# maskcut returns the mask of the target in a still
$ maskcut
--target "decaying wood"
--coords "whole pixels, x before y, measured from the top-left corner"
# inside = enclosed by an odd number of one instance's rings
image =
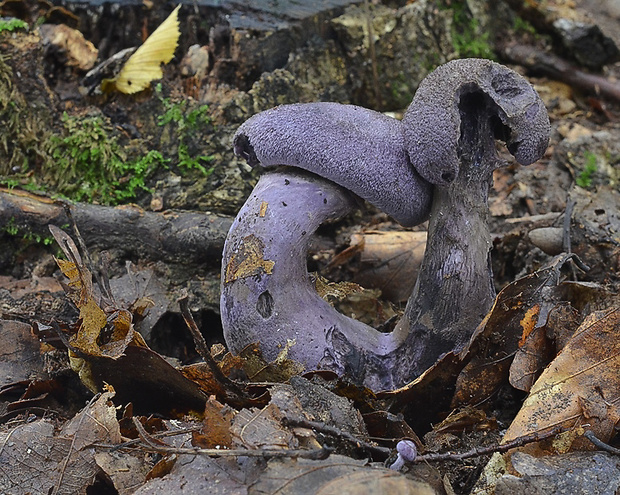
[[[544,52],[530,46],[518,45],[504,47],[503,54],[510,61],[525,66],[530,70],[563,82],[581,90],[601,96],[620,103],[620,83],[615,83],[602,76],[587,73],[550,52]]]
[[[73,217],[88,247],[103,250],[111,250],[143,259],[187,263],[204,263],[219,266],[224,241],[233,218],[211,213],[175,211],[167,211],[159,213],[146,211],[134,205],[115,207],[78,203],[70,203]],[[62,202],[22,191],[0,188],[0,225],[6,225],[10,222],[22,231],[45,236],[49,235],[48,224],[63,228],[70,225]]]

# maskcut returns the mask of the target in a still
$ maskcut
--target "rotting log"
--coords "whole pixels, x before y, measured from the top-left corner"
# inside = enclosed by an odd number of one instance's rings
[[[225,239],[232,222],[232,217],[204,212],[166,211],[161,213],[146,211],[135,205],[114,207],[80,203],[66,203],[23,191],[0,188],[0,225],[12,224],[21,230],[44,236],[49,235],[48,224],[63,228],[70,224],[65,209],[65,204],[70,205],[73,217],[88,247],[103,250],[111,250],[141,259],[189,264],[202,263],[213,266],[219,265]]]

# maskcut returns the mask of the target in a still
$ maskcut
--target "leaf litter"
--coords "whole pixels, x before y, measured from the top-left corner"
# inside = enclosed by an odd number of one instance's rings
[[[149,315],[145,286],[158,287],[152,273],[144,275],[141,290],[135,283],[135,274],[125,279],[135,287],[120,299],[113,296],[109,282],[92,283],[92,274],[74,241],[58,230],[54,234],[69,260],[57,260],[68,281],[63,288],[80,312],[76,324],[59,323],[55,327],[81,380],[99,395],[64,425],[43,419],[19,423],[3,432],[0,454],[5,466],[7,494],[50,489],[54,493],[82,493],[98,479],[122,493],[160,493],[191,484],[196,488],[220,486],[222,493],[331,493],[373,493],[384,490],[406,493],[452,493],[449,481],[442,480],[435,468],[422,475],[420,464],[405,466],[406,475],[382,467],[391,465],[397,440],[410,437],[421,451],[416,462],[434,462],[473,458],[508,449],[507,460],[522,443],[534,443],[527,453],[550,445],[563,452],[592,447],[582,435],[587,428],[608,442],[618,421],[618,300],[598,285],[563,281],[562,271],[573,255],[559,255],[546,267],[509,285],[500,292],[493,307],[466,348],[458,355],[447,355],[417,380],[394,392],[374,394],[327,373],[315,372],[302,379],[303,368],[288,359],[286,347],[272,364],[262,359],[257,346],[250,346],[238,357],[197,341],[212,362],[176,367],[146,345],[132,322]],[[530,394],[504,436],[504,446],[442,453],[451,438],[465,431],[486,431],[499,440],[499,425],[484,406],[507,383]],[[25,347],[4,365],[15,366],[14,377],[35,385],[45,374],[46,344],[39,344],[29,326],[2,321],[8,336],[20,335]],[[32,478],[32,468],[19,453],[34,452],[34,445],[48,449],[48,467]],[[126,406],[121,420],[111,402]],[[153,413],[175,421],[149,420]],[[231,394],[231,382],[243,392]],[[423,432],[431,430],[421,441],[415,432]],[[233,458],[247,458],[244,464],[233,462]],[[33,479],[24,485],[23,473]],[[22,405],[28,394],[13,403]],[[433,406],[418,409],[425,401]]]

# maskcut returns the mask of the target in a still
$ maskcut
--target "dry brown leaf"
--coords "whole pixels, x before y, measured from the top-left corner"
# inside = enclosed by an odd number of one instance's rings
[[[354,276],[354,281],[365,287],[380,290],[383,297],[393,302],[402,302],[408,299],[413,289],[426,246],[427,232],[393,231],[370,231],[351,235],[351,246],[361,245],[360,264],[359,270]]]
[[[269,363],[264,359],[257,344],[251,344],[242,350],[240,355],[244,360],[243,367],[250,381],[259,382],[286,382],[289,378],[300,374],[305,370],[304,366],[297,362],[287,358],[288,352],[291,346],[295,345],[295,341],[289,341],[285,347],[280,351],[277,357],[273,362]]]
[[[187,378],[197,384],[204,393],[208,395],[214,395],[221,398],[225,397],[227,392],[224,386],[217,381],[209,365],[205,362],[201,362],[181,367],[179,371]],[[244,360],[239,356],[234,356],[227,352],[222,359],[217,363],[223,374],[229,378],[233,375],[237,375],[244,370]]]
[[[172,468],[171,472],[162,478],[152,479],[144,486],[136,491],[134,495],[193,494],[222,494],[238,495],[248,494],[247,483],[243,483],[247,478],[247,467],[241,468],[236,460],[226,458],[214,459],[204,456],[186,456],[179,456],[179,458]]]
[[[87,71],[93,68],[98,56],[98,51],[90,41],[86,40],[83,34],[79,31],[64,24],[42,24],[39,29],[44,43],[53,45],[61,53],[66,57],[66,65],[76,67],[83,71]]]
[[[258,481],[252,485],[252,493],[258,494],[299,495],[363,495],[386,494],[422,495],[433,495],[437,493],[431,486],[424,482],[410,479],[398,472],[383,468],[373,468],[366,466],[366,461],[353,459],[338,455],[332,455],[327,459],[318,461],[303,459],[274,459],[270,461],[266,470],[261,475]]]
[[[537,432],[543,432],[558,426],[573,428],[580,426],[591,428],[602,441],[608,441],[615,425],[620,418],[620,306],[609,310],[592,313],[586,318],[562,351],[542,374],[533,386],[519,413],[504,436],[503,442],[508,442],[521,436]],[[579,443],[587,447],[587,442]]]
[[[40,344],[37,338],[33,335],[30,325],[16,321],[0,320],[0,387],[20,381],[45,377],[43,363],[40,351]]]
[[[151,468],[151,464],[145,460],[144,455],[136,455],[125,452],[121,453],[117,452],[113,453],[109,452],[97,452],[94,457],[97,465],[112,482],[114,487],[120,495],[131,495],[141,486],[145,483],[146,476],[149,472]]]
[[[288,430],[283,427],[281,423],[282,414],[278,407],[273,404],[270,404],[262,409],[243,409],[234,417],[230,431],[235,446],[242,447],[249,449],[258,449],[262,448],[273,449],[295,449],[299,447],[296,437]]]
[[[176,418],[190,411],[202,413],[207,398],[195,383],[186,378],[160,355],[144,346],[129,345],[122,356],[116,360],[92,357],[88,360],[92,379],[97,387],[102,387],[105,382],[113,386],[116,392],[116,401],[121,404],[133,403],[136,414],[150,414],[157,413],[170,417]]]
[[[58,228],[50,225],[50,231],[69,260],[55,259],[63,274],[69,279],[69,284],[65,291],[68,296],[80,310],[80,326],[77,333],[71,336],[69,341],[74,350],[79,351],[85,359],[89,357],[104,357],[116,359],[122,356],[127,346],[131,343],[140,346],[146,346],[141,336],[134,331],[132,313],[126,309],[117,306],[114,301],[109,301],[105,298],[96,297],[93,288],[92,275],[83,262],[78,248],[70,236]],[[79,363],[80,376],[91,390],[94,380],[89,375],[88,368]]]
[[[529,391],[531,387],[542,370],[550,360],[548,341],[546,333],[546,327],[537,326],[540,309],[540,304],[534,304],[526,313],[520,323],[523,329],[523,333],[521,338],[518,343],[519,347],[516,352],[514,359],[510,367],[509,380],[512,386],[520,390]]]
[[[506,379],[514,355],[522,345],[529,341],[528,336],[538,337],[546,321],[547,315],[557,302],[558,293],[557,285],[561,275],[560,270],[571,256],[562,255],[555,258],[550,266],[520,279],[508,285],[497,295],[494,305],[474,334],[469,345],[461,355],[469,361],[461,372],[457,380],[456,389],[452,403],[453,407],[477,404],[491,396]],[[525,352],[536,352],[536,349],[529,349]],[[531,346],[535,346],[538,341],[533,340]]]
[[[237,412],[234,409],[217,401],[214,396],[210,396],[206,404],[204,413],[203,426],[201,432],[192,432],[192,445],[204,448],[232,448],[232,442],[231,429],[232,421]]]
[[[274,262],[270,260],[264,260],[264,254],[265,246],[263,241],[252,234],[243,239],[238,252],[231,256],[230,260],[226,268],[225,282],[228,283],[241,278],[245,278],[263,273],[271,274],[274,266]]]
[[[15,495],[38,493],[53,493],[59,495],[85,494],[88,487],[94,480],[98,470],[94,460],[94,449],[89,446],[95,443],[120,443],[120,430],[116,421],[115,408],[107,404],[114,393],[106,392],[85,408],[66,424],[58,434],[54,435],[54,426],[45,420],[18,426],[6,433],[0,434],[0,463],[2,471],[0,478],[0,493]]]

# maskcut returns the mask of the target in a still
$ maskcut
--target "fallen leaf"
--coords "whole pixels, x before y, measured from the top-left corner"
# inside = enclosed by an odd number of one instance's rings
[[[264,252],[265,246],[263,240],[251,234],[243,238],[236,254],[232,255],[226,268],[225,282],[229,283],[235,280],[261,274],[262,273],[271,274],[275,263],[273,261],[264,259]]]
[[[364,287],[380,290],[382,297],[393,302],[405,302],[409,297],[415,284],[426,246],[427,232],[393,231],[370,231],[351,235],[351,245],[361,245],[359,268],[354,275],[353,280]]]
[[[197,384],[184,377],[182,373],[171,365],[160,355],[146,347],[130,345],[125,350],[122,356],[116,360],[92,357],[88,360],[93,381],[99,389],[106,383],[112,384],[116,392],[116,402],[122,404],[133,403],[136,413],[145,415],[157,413],[172,417],[177,417],[191,411],[202,413],[207,397],[199,388]]]
[[[493,493],[497,495],[544,494],[611,494],[616,493],[620,482],[620,469],[616,458],[602,452],[575,452],[563,455],[556,455],[537,458],[524,453],[513,453],[512,464],[519,476],[505,475],[499,479]]]
[[[45,377],[43,362],[38,339],[33,335],[30,325],[21,322],[9,320],[0,320],[0,387],[12,383]]]
[[[551,262],[548,267],[515,281],[504,288],[497,296],[492,308],[472,337],[468,346],[460,355],[468,361],[460,373],[456,383],[456,389],[452,402],[453,407],[478,404],[494,394],[500,385],[505,382],[514,356],[522,345],[528,341],[527,337],[531,334],[538,338],[547,320],[547,315],[558,302],[560,292],[557,288],[561,275],[561,269],[572,255],[560,255]]]
[[[181,455],[176,461],[170,473],[162,478],[151,479],[142,487],[136,491],[134,495],[152,495],[175,494],[244,495],[248,493],[247,485],[244,481],[247,477],[247,464],[240,467],[235,459],[220,458],[214,459],[204,456],[197,456]]]
[[[146,476],[149,472],[151,468],[151,463],[146,461],[143,454],[137,455],[125,452],[121,453],[117,452],[99,452],[94,455],[95,462],[101,470],[111,481],[119,495],[131,495],[141,486],[145,483]]]
[[[128,94],[132,94],[146,89],[153,80],[160,79],[164,76],[160,65],[170,62],[174,55],[180,34],[179,27],[178,13],[181,6],[179,4],[162,23],[130,57],[125,63],[116,77],[112,79],[104,79],[101,84],[101,89],[105,92],[113,90]]]
[[[281,423],[282,415],[278,407],[273,404],[270,404],[262,409],[243,409],[234,417],[230,431],[235,446],[243,447],[247,449],[259,449],[263,448],[272,449],[294,449],[300,447],[296,438],[288,429],[283,427]]]
[[[318,461],[305,459],[272,459],[258,481],[251,486],[251,492],[256,494],[283,495],[372,495],[381,493],[390,494],[394,493],[412,495],[434,495],[438,493],[427,483],[410,479],[398,472],[383,468],[372,468],[367,466],[365,460],[354,460],[350,458],[338,455],[332,455],[327,459]]]
[[[64,24],[44,24],[39,27],[42,39],[45,44],[50,44],[63,54],[66,61],[66,65],[76,67],[84,71],[90,70],[94,65],[98,56],[98,51],[90,41],[86,40],[84,36],[80,31],[71,28]]]
[[[203,426],[200,432],[192,432],[192,445],[204,448],[232,448],[232,444],[231,427],[233,418],[236,414],[235,410],[228,406],[220,403],[212,396],[207,400],[204,413]]]
[[[503,442],[507,442],[524,435],[545,431],[560,426],[571,428],[588,425],[601,440],[608,441],[614,431],[614,427],[620,419],[620,307],[615,307],[607,311],[594,312],[587,317],[561,352],[541,375],[533,386],[521,409],[504,436]],[[592,448],[591,444],[585,440],[578,445]]]
[[[54,426],[46,420],[20,425],[5,433],[0,433],[0,463],[3,473],[0,477],[0,493],[15,495],[38,493],[54,493],[60,495],[86,494],[87,487],[92,484],[98,471],[94,458],[93,443],[115,444],[120,442],[120,431],[116,417],[115,408],[109,404],[113,392],[105,392],[94,403],[90,404],[63,426],[59,433],[55,435]]]

